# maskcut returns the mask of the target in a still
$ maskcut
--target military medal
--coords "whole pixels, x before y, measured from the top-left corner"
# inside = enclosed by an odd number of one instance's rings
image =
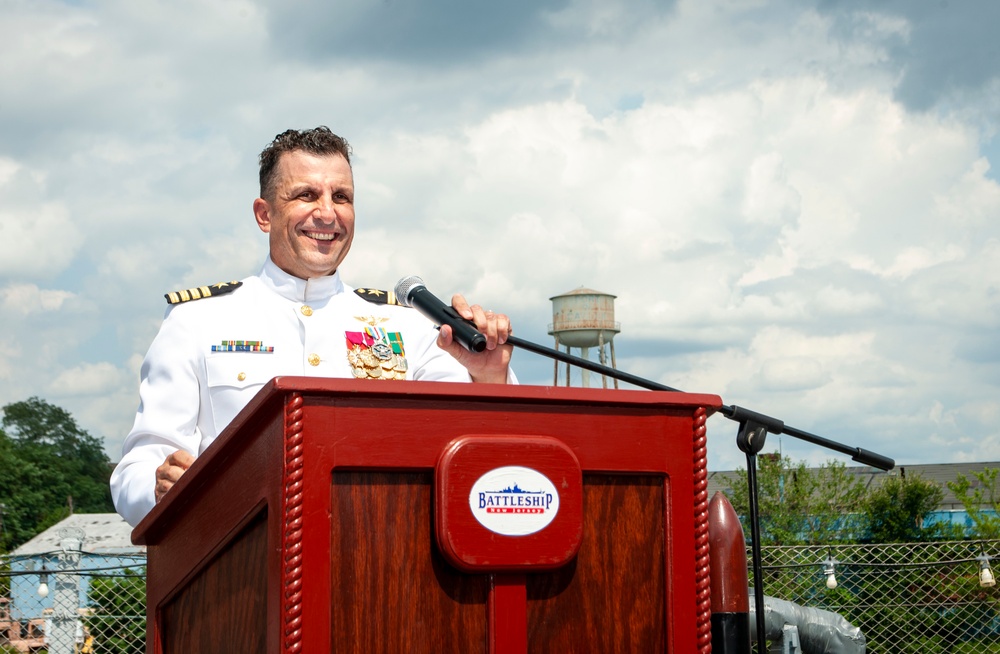
[[[371,350],[374,355],[381,361],[388,361],[394,356],[391,348],[387,343],[381,342],[377,342],[372,345]]]
[[[371,316],[363,317],[358,316],[356,319],[366,324],[363,331],[355,332],[345,332],[347,351],[347,359],[352,369],[352,374],[357,378],[405,380],[408,368],[402,337],[399,332],[387,332],[378,325],[389,319]]]
[[[265,346],[262,341],[256,340],[223,340],[220,344],[211,346],[211,352],[243,352],[262,353],[269,354],[274,352],[274,346]]]

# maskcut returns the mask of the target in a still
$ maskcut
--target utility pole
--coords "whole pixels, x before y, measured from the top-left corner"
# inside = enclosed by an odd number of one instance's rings
[[[86,535],[82,529],[74,527],[67,527],[59,530],[61,552],[59,553],[58,570],[54,575],[53,606],[53,614],[50,633],[47,633],[49,654],[74,654],[77,625],[79,621],[79,573],[82,545]]]

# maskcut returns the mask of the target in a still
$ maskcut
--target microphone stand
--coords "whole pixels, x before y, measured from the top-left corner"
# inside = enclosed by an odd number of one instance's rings
[[[783,434],[850,456],[854,461],[886,471],[891,470],[895,464],[893,459],[859,447],[852,447],[786,425],[781,420],[734,405],[723,406],[718,410],[722,415],[739,423],[737,435],[737,447],[746,454],[749,497],[749,516],[754,586],[758,654],[766,654],[764,606],[763,572],[760,538],[757,469],[757,455],[763,448],[768,433]],[[506,342],[516,347],[647,389],[674,392],[683,391],[551,348],[539,345],[511,335]]]

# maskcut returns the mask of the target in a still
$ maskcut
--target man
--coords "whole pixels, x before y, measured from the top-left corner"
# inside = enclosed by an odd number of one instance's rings
[[[269,236],[269,255],[260,274],[241,281],[168,294],[169,308],[142,365],[139,407],[133,428],[125,440],[122,459],[110,478],[116,508],[133,527],[142,519],[266,382],[281,374],[374,379],[403,379],[514,383],[509,366],[512,346],[504,344],[512,329],[507,316],[469,305],[461,295],[453,296],[453,307],[487,336],[486,350],[473,354],[454,341],[448,325],[438,331],[414,310],[392,305],[386,292],[346,287],[337,271],[350,250],[354,232],[354,186],[348,143],[325,127],[302,131],[288,130],[277,137],[260,155],[260,196],[252,205],[257,224]]]

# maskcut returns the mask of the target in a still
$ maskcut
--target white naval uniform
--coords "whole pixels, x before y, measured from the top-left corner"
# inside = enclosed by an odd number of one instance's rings
[[[170,453],[180,449],[199,456],[266,382],[279,375],[349,378],[354,376],[347,358],[346,332],[363,332],[366,324],[356,318],[370,316],[389,318],[377,326],[401,334],[408,366],[405,378],[419,380],[472,381],[466,369],[436,344],[438,332],[428,320],[412,309],[367,302],[342,283],[339,273],[326,277],[303,280],[284,273],[268,257],[260,274],[243,280],[243,285],[230,294],[169,306],[160,330],[148,351],[141,368],[140,402],[133,428],[124,441],[122,458],[111,476],[111,488],[116,509],[133,527],[154,507],[155,471]],[[212,351],[212,346],[235,340],[260,341],[263,348],[273,347],[273,352]]]

